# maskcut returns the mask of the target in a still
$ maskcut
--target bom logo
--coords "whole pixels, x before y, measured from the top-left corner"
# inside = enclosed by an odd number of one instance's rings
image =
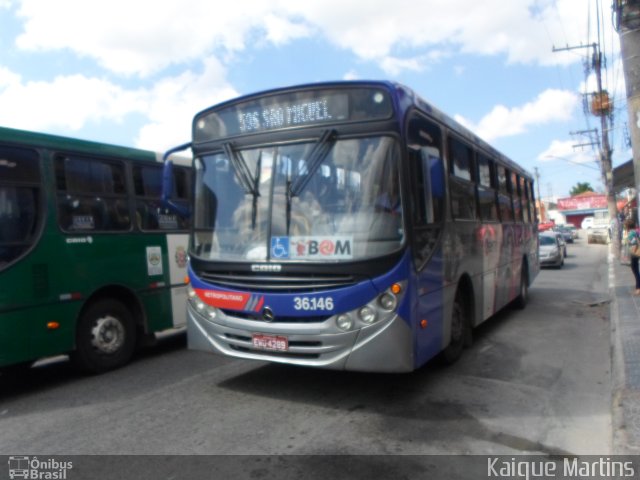
[[[349,259],[353,257],[353,242],[351,237],[291,237],[289,250],[291,258],[299,258],[312,259],[314,258]]]

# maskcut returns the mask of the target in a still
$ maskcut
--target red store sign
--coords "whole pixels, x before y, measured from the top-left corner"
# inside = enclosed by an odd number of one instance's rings
[[[607,201],[606,196],[604,194],[600,195],[580,196],[558,199],[558,210],[583,210],[607,208]]]

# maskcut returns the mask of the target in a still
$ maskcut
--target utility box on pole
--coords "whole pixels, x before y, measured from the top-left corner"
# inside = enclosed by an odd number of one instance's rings
[[[592,96],[591,109],[591,113],[596,116],[610,115],[613,109],[613,103],[607,91],[603,90],[602,92],[594,92]]]

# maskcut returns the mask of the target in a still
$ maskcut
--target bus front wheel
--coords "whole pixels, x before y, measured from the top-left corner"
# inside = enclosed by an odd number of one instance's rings
[[[111,299],[101,299],[90,305],[81,315],[76,332],[76,349],[72,356],[75,364],[83,370],[95,373],[101,373],[122,366],[129,361],[134,351],[136,340],[135,328],[132,314],[126,306],[119,301]]]

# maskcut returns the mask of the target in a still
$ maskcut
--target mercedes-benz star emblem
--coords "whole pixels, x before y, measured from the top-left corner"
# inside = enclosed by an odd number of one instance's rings
[[[262,316],[264,320],[268,322],[272,322],[275,318],[275,316],[273,312],[269,307],[265,307],[262,312]]]

